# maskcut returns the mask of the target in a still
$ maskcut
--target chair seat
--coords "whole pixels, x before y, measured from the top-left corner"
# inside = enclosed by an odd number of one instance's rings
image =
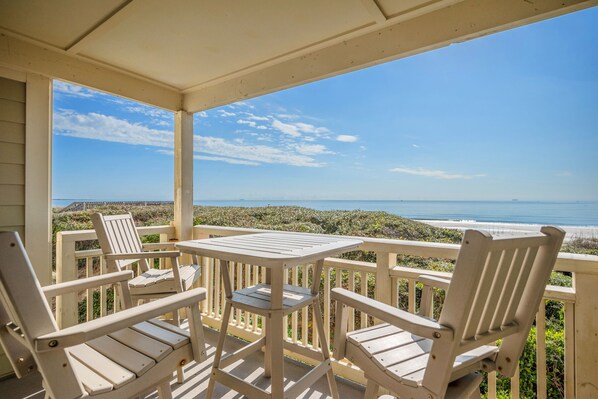
[[[367,328],[347,333],[347,340],[346,357],[360,368],[365,371],[366,375],[382,374],[399,383],[415,387],[421,386],[433,341],[412,334],[388,323],[384,323]],[[479,369],[481,360],[494,356],[499,347],[485,345],[457,356],[453,365],[453,371],[454,379],[458,378],[471,370]]]
[[[169,293],[176,292],[176,287],[174,281],[174,274],[172,269],[151,269],[129,281],[129,285],[132,295],[139,295],[161,293]],[[184,291],[190,289],[200,276],[200,270],[199,265],[186,265],[179,267],[183,288]]]
[[[151,371],[163,362],[176,363],[192,359],[190,340],[188,332],[158,320],[154,319],[116,332],[67,349],[71,356],[73,367],[80,378],[87,393],[91,396],[121,388],[137,378],[154,378]]]

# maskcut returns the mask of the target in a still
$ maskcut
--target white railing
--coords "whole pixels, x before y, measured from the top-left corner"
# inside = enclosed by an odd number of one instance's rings
[[[324,320],[333,320],[334,308],[330,298],[330,288],[341,286],[412,312],[417,311],[417,280],[420,275],[450,277],[450,273],[438,272],[400,266],[396,265],[397,255],[407,255],[429,258],[455,259],[460,245],[359,237],[365,242],[359,250],[375,252],[376,263],[330,258],[325,261],[321,290]],[[581,293],[578,288],[592,286],[586,282],[598,278],[598,257],[561,253],[555,267],[556,271],[571,272],[575,288],[548,286],[536,320],[536,344],[537,398],[547,397],[546,343],[545,332],[545,309],[546,299],[564,303],[564,398],[574,398],[580,383],[580,375],[592,375],[596,370],[585,370],[595,359],[591,348],[585,351],[575,350],[590,333],[580,333],[581,328],[591,328],[592,318],[587,309],[596,305],[597,300],[580,300],[581,294],[596,299],[596,289]],[[80,276],[105,272],[99,250],[75,251],[75,243],[95,239],[95,232],[91,230],[57,233],[57,282],[72,280]],[[224,296],[217,259],[199,258],[202,265],[202,276],[200,284],[208,290],[207,300],[202,303],[205,325],[219,329],[224,306]],[[287,317],[288,340],[312,348],[318,345],[319,338],[315,327],[311,322],[312,310],[306,308]],[[253,342],[261,335],[261,317],[236,309],[229,321],[229,333]],[[265,273],[260,266],[235,263],[231,263],[231,280],[236,288],[263,282]],[[77,322],[79,297],[63,297],[57,303],[57,317],[61,326],[71,325]],[[226,236],[255,233],[263,230],[210,226],[194,226],[194,238],[199,239],[215,236]],[[289,283],[307,287],[311,265],[303,265],[287,271],[286,278]],[[363,372],[350,364],[336,361],[333,366],[338,375],[359,382],[364,382]],[[175,231],[169,226],[139,227],[139,235],[160,234],[160,242],[169,242]],[[350,315],[350,327],[359,328],[372,324],[373,320],[363,317],[356,311]],[[497,375],[493,372],[488,375],[488,398],[496,398]],[[100,315],[108,313],[106,288],[100,291]],[[516,375],[511,381],[511,397],[518,398],[520,377]],[[92,315],[92,291],[84,293],[87,299],[86,314],[88,318]],[[327,340],[332,339],[330,323],[325,323]],[[310,362],[309,358],[293,354],[301,361]],[[579,312],[589,313],[584,318]]]

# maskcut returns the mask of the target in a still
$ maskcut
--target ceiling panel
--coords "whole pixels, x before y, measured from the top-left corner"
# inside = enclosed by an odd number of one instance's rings
[[[27,37],[65,49],[83,35],[128,2],[124,0],[0,0],[0,27]]]
[[[460,0],[387,0],[376,0],[378,5],[387,18],[393,18],[405,13],[418,10],[419,9],[431,9],[437,6],[444,6],[449,4],[458,2]]]
[[[116,66],[168,84],[181,89],[200,84],[336,36],[373,24],[373,20],[360,0],[264,0],[242,1],[231,0],[211,1],[183,0],[167,3],[161,0],[137,0],[118,19],[118,23],[86,42],[80,50],[80,55]]]

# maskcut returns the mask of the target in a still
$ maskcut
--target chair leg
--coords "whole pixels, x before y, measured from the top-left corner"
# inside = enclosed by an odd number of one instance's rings
[[[376,399],[378,395],[379,385],[377,383],[370,379],[368,379],[364,396],[364,399]]]
[[[330,363],[330,353],[327,341],[323,324],[323,320],[320,307],[319,301],[314,301],[313,304],[314,317],[316,324],[319,337],[320,345],[322,353],[324,360]],[[331,395],[333,399],[339,399],[338,390],[334,373],[331,366],[327,373],[327,378]]]
[[[159,398],[162,399],[172,399],[172,393],[170,385],[170,382],[167,380],[159,385],[157,388]]]
[[[178,366],[176,371],[177,375],[177,383],[182,384],[185,382],[185,375],[184,371],[183,366]]]
[[[232,306],[230,302],[226,301],[222,320],[221,325],[221,331],[220,331],[214,358],[212,369],[213,370],[209,380],[208,387],[206,392],[205,399],[210,399],[212,398],[215,386],[215,370],[219,369],[221,357],[228,327],[229,320]]]

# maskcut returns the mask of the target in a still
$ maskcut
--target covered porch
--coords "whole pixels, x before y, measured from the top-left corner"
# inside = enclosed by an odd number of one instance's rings
[[[1,126],[11,126],[10,134],[0,136],[0,185],[3,191],[0,206],[0,229],[20,231],[42,285],[52,284],[51,187],[52,84],[55,78],[123,97],[174,112],[174,219],[170,226],[139,228],[140,234],[158,234],[163,242],[252,233],[257,230],[193,225],[193,114],[201,111],[337,75],[597,5],[597,0],[541,1],[444,0],[399,2],[368,0],[261,4],[222,2],[209,5],[185,1],[166,9],[160,1],[114,1],[103,3],[74,1],[40,2],[5,2],[0,18],[0,77],[9,83],[3,83],[0,106]],[[459,246],[453,245],[362,238],[365,243],[361,250],[376,252],[376,263],[326,259],[323,298],[324,319],[331,318],[330,288],[341,285],[367,294],[370,279],[375,299],[416,312],[416,281],[422,270],[406,268],[396,264],[397,254],[454,259]],[[589,256],[561,254],[556,270],[573,273],[573,288],[548,287],[544,298],[565,303],[565,397],[594,398],[598,348],[595,288],[598,284],[598,258]],[[93,263],[101,262],[98,251],[76,251],[76,242],[96,239],[94,231],[76,231],[60,233],[56,241],[56,283],[78,279],[82,265],[87,274],[94,273]],[[209,296],[202,309],[207,327],[219,329],[223,300],[216,259],[202,259],[202,286],[208,288]],[[537,322],[537,397],[546,397],[546,343],[544,333],[544,308],[540,306]],[[288,340],[309,348],[319,340],[306,311],[302,317],[290,317]],[[244,340],[253,341],[262,334],[258,317],[240,312],[232,315],[230,332]],[[66,296],[57,302],[56,315],[60,326],[78,323],[79,307],[76,296]],[[203,367],[195,364],[196,375],[183,386],[173,388],[177,397],[200,397]],[[258,265],[234,265],[238,284],[257,283],[262,276]],[[336,375],[363,383],[363,373],[348,363],[334,362]],[[490,372],[488,379],[489,397],[495,397],[497,376]],[[307,285],[298,269],[286,277],[294,283]],[[109,312],[106,290],[101,291],[101,315]],[[359,396],[359,388],[351,384],[345,386],[347,397]],[[306,397],[325,397],[326,390],[318,387]],[[516,376],[511,382],[513,397],[518,397],[519,380]],[[359,322],[364,326],[369,322],[363,317]]]

